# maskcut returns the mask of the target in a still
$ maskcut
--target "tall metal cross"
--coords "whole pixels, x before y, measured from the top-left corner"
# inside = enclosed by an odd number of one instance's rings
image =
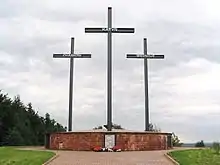
[[[160,55],[148,54],[147,51],[147,40],[148,39],[144,38],[144,54],[127,54],[127,58],[131,58],[144,59],[144,76],[145,92],[145,131],[149,131],[149,104],[148,87],[148,59],[164,59],[164,55]]]
[[[106,28],[85,28],[85,33],[106,33],[108,34],[107,47],[107,57],[108,55],[107,62],[108,60],[107,65],[107,130],[110,131],[112,130],[112,33],[134,33],[134,28],[112,28],[112,8],[110,7],[108,7],[108,27]]]
[[[72,113],[73,91],[73,76],[74,62],[74,58],[91,58],[91,54],[74,54],[74,38],[71,38],[71,50],[70,54],[53,54],[53,58],[70,58],[70,71],[69,88],[69,112],[68,127],[68,131],[72,131]]]

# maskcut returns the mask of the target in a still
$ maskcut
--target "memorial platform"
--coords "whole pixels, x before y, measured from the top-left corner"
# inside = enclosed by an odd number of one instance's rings
[[[74,132],[69,132],[51,133],[46,136],[47,142],[45,147],[49,149],[56,150],[62,149],[63,150],[86,151],[92,151],[96,147],[110,148],[115,146],[120,147],[122,151],[136,151],[159,150],[166,150],[172,148],[171,139],[171,133],[152,132],[138,131],[123,130],[119,129],[108,131],[103,129],[99,130],[78,131]]]

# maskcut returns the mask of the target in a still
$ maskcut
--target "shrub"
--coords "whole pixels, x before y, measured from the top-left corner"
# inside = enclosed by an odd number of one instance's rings
[[[195,147],[205,147],[205,145],[203,141],[203,140],[200,141],[195,144]]]
[[[219,154],[220,150],[220,143],[218,142],[213,142],[212,149],[216,152],[214,153]]]
[[[181,147],[183,143],[181,143],[179,137],[174,133],[172,133],[172,138],[171,136],[172,140],[172,145],[175,147]]]

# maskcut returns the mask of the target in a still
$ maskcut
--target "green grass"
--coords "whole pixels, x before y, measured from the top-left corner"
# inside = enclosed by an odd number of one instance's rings
[[[55,153],[46,151],[39,151],[21,150],[10,147],[0,147],[0,165],[41,165],[53,156],[55,155]]]
[[[174,151],[173,151],[168,154],[176,160],[176,161],[180,163],[180,165],[220,165],[220,154],[216,154],[213,150],[209,149],[194,149],[190,150]]]

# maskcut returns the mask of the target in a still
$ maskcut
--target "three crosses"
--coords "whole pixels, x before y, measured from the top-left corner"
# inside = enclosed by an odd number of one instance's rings
[[[107,45],[108,43],[107,52],[107,57],[108,55],[107,62],[107,126],[106,126],[108,131],[112,131],[112,33],[134,33],[134,28],[112,28],[112,8],[108,6],[108,27],[106,28],[85,28],[85,32],[88,33],[106,33],[108,34]],[[144,59],[144,68],[145,96],[145,131],[149,131],[149,109],[148,88],[148,72],[147,59],[163,59],[165,55],[157,55],[147,54],[147,41],[145,37],[144,40],[144,53],[142,54],[127,54],[127,58],[131,58]],[[91,58],[91,54],[75,54],[74,51],[74,38],[71,38],[71,50],[70,54],[53,54],[54,59],[55,58],[70,58],[70,67],[69,98],[69,114],[68,131],[72,131],[72,107],[73,93],[72,95],[73,89],[73,76],[74,58]]]

